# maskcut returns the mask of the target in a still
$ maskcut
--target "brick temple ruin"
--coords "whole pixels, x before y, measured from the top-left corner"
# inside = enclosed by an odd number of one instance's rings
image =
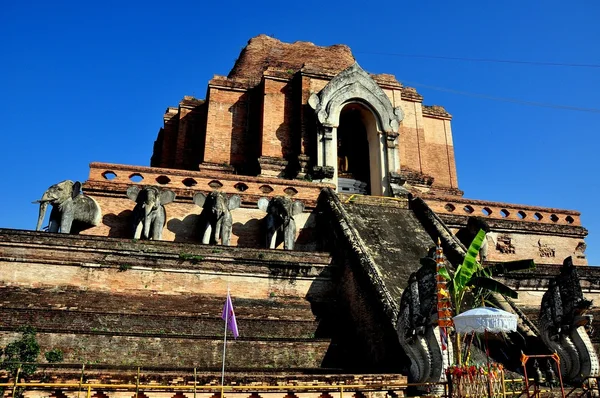
[[[500,276],[500,280],[520,292],[512,307],[534,339],[542,297],[568,256],[576,266],[585,297],[594,299],[600,291],[600,273],[586,264],[586,233],[578,211],[468,199],[458,187],[450,115],[443,107],[424,105],[421,94],[387,74],[372,75],[360,68],[347,45],[320,47],[308,42],[284,43],[262,34],[250,40],[227,77],[216,75],[209,81],[205,100],[187,96],[175,107],[168,108],[156,140],[149,167],[91,162],[89,177],[81,189],[101,207],[101,222],[77,235],[0,229],[0,347],[17,338],[19,326],[35,326],[42,351],[57,348],[64,352],[66,363],[115,367],[131,365],[154,369],[157,378],[184,368],[197,368],[206,383],[214,382],[221,364],[223,329],[220,313],[228,286],[233,296],[241,337],[228,343],[227,368],[232,370],[227,381],[240,383],[252,374],[255,380],[287,380],[369,384],[405,380],[411,363],[399,344],[396,327],[402,293],[428,251],[440,237],[449,258],[465,251],[452,235],[465,226],[470,216],[482,217],[490,228],[486,264],[532,258],[537,269]],[[128,196],[129,186],[154,186],[174,192],[175,200],[165,206],[166,218],[161,240],[133,240],[132,214],[135,204]],[[231,246],[202,244],[201,207],[195,204],[195,194],[215,191],[240,197],[240,207],[231,210]],[[271,250],[265,242],[265,211],[256,206],[260,199],[277,197],[301,202],[303,211],[295,216],[294,250],[284,250],[281,241]],[[97,370],[96,378],[117,379],[118,370]],[[78,379],[78,370],[63,369],[61,374]]]

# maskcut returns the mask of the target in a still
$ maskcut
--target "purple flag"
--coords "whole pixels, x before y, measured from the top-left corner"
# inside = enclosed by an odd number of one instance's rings
[[[232,302],[230,295],[228,290],[226,301],[223,310],[222,315],[222,319],[227,321],[227,328],[232,331],[234,337],[236,340],[239,335],[237,323]]]

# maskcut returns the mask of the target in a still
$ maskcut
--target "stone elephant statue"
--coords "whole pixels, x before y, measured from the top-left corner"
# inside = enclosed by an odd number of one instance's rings
[[[293,201],[289,198],[280,196],[269,199],[265,198],[260,198],[258,202],[258,208],[268,213],[264,219],[266,230],[266,247],[272,249],[277,246],[277,242],[283,240],[285,250],[293,250],[296,236],[296,226],[294,216],[303,213],[305,206],[301,201]]]
[[[101,220],[101,210],[99,205],[93,198],[81,193],[81,183],[69,180],[65,180],[49,187],[44,193],[41,199],[32,203],[39,203],[39,214],[36,229],[37,231],[41,230],[48,204],[52,205],[48,228],[49,232],[71,233],[76,234],[83,230],[99,225]]]
[[[166,213],[164,205],[173,202],[176,196],[174,192],[170,190],[162,190],[153,186],[142,187],[134,185],[127,188],[127,194],[128,198],[137,203],[133,210],[133,234],[134,239],[143,239],[162,240],[162,231],[166,222]]]
[[[233,195],[229,198],[225,193],[214,191],[207,196],[202,193],[196,193],[193,198],[195,204],[203,208],[200,215],[202,240],[202,244],[216,244],[220,237],[222,245],[229,246],[232,232],[232,219],[231,210],[241,207],[241,199],[239,195]]]

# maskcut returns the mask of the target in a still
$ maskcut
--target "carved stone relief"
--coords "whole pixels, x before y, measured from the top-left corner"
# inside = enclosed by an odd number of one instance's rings
[[[587,247],[586,243],[582,241],[578,243],[576,248],[575,249],[575,254],[577,258],[584,259],[586,258],[585,253],[585,251]]]
[[[515,247],[512,242],[512,238],[510,236],[506,235],[498,235],[497,239],[496,248],[500,253],[505,254],[515,254]]]
[[[309,100],[309,104],[316,112],[319,122],[324,126],[335,127],[339,126],[339,119],[341,108],[352,99],[357,99],[371,107],[378,116],[379,129],[384,132],[394,134],[398,132],[399,124],[404,116],[401,108],[394,108],[387,96],[371,76],[356,63],[340,73],[327,84],[319,94],[312,94]]]
[[[538,242],[539,253],[540,257],[550,258],[554,258],[555,256],[555,248],[549,246],[548,244],[542,243],[541,238]]]

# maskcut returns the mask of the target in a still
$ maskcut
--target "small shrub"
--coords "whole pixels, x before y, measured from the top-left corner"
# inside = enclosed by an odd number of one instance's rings
[[[180,253],[179,255],[179,259],[192,262],[194,264],[198,263],[200,261],[204,260],[204,258],[203,256],[186,253]]]
[[[56,348],[54,349],[49,351],[44,354],[46,359],[49,363],[55,363],[62,362],[64,359],[64,355],[61,349]]]
[[[120,264],[119,267],[119,272],[124,272],[132,268],[132,265],[130,264]]]
[[[14,376],[15,376],[19,368],[21,368],[20,375],[27,376],[33,374],[38,367],[35,365],[22,365],[22,363],[35,363],[40,352],[40,347],[38,342],[37,342],[35,329],[29,326],[18,328],[22,335],[20,339],[8,344],[4,350],[4,357],[0,367],[8,371]]]

